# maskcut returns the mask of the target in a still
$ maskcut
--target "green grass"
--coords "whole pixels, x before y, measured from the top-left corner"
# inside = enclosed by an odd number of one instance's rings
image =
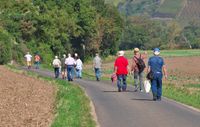
[[[200,50],[198,49],[193,49],[191,50],[161,50],[160,56],[165,57],[183,57],[196,56],[200,56]],[[129,50],[125,52],[125,56],[128,58],[132,58],[133,56],[133,50]],[[147,53],[148,51],[148,56],[152,56],[153,55],[153,51],[148,50]],[[141,51],[142,54],[144,51]]]
[[[85,96],[83,91],[79,86],[70,84],[63,80],[56,80],[56,84],[58,84],[59,90],[57,94],[57,104],[56,117],[52,125],[52,127],[95,127],[95,123],[92,119],[92,117],[90,113],[91,110],[90,109],[89,103],[90,103],[89,99]]]
[[[178,14],[181,9],[183,5],[184,0],[165,0],[164,2],[157,11],[161,13],[166,13],[175,15]]]
[[[171,85],[167,85],[165,86],[164,84],[163,89],[163,95],[166,96],[166,97],[182,103],[192,106],[196,108],[200,109],[200,92],[198,91],[193,93],[189,93],[187,90],[187,88],[177,88]]]

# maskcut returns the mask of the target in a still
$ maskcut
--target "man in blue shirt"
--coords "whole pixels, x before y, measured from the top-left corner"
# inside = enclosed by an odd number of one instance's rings
[[[160,49],[159,48],[155,48],[154,51],[154,56],[150,57],[148,63],[148,70],[147,70],[148,72],[152,71],[153,73],[153,79],[151,81],[151,87],[153,95],[153,99],[154,101],[158,100],[159,101],[161,100],[162,92],[162,82],[163,72],[165,77],[167,80],[167,75],[166,68],[163,58],[159,56],[160,52]]]

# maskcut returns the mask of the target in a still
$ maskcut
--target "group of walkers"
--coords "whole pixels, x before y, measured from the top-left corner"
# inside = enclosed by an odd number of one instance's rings
[[[31,69],[32,65],[32,56],[28,51],[27,53],[24,57],[26,58],[26,62],[28,69]],[[39,54],[37,52],[34,56],[34,59],[35,69],[39,69],[41,58]]]
[[[143,93],[144,89],[145,69],[148,76],[146,77],[150,80],[151,84],[151,88],[153,95],[153,99],[154,101],[159,100],[157,101],[161,100],[162,92],[162,82],[163,74],[166,79],[167,75],[165,63],[162,57],[159,56],[160,52],[160,48],[155,48],[153,51],[153,56],[149,58],[148,63],[147,69],[144,61],[147,59],[147,52],[142,53],[141,55],[139,48],[134,48],[134,53],[130,66],[127,59],[124,55],[125,53],[124,51],[120,51],[118,52],[118,56],[115,61],[114,64],[114,70],[113,75],[116,75],[117,84],[118,90],[118,92],[125,91],[127,90],[127,84],[126,80],[128,73],[134,76],[134,90],[135,92],[139,91]],[[83,63],[77,53],[75,53],[73,57],[72,57],[70,53],[69,53],[67,58],[65,54],[63,54],[63,58],[59,59],[57,55],[55,58],[52,63],[54,68],[55,78],[58,78],[60,73],[61,73],[62,77],[62,79],[66,79],[69,81],[73,81],[74,77],[82,79],[82,75]],[[93,60],[93,64],[96,80],[96,81],[100,81],[102,61],[97,52],[94,59]],[[40,57],[37,53],[34,57],[35,61],[35,69],[39,69],[40,60],[42,59]],[[32,68],[31,67],[31,59],[32,57],[29,52],[25,55],[27,62],[28,69]]]
[[[61,71],[62,77],[62,79],[66,79],[66,77],[68,81],[73,81],[74,77],[75,74],[76,76],[76,78],[80,78],[81,80],[82,76],[82,72],[83,64],[77,53],[74,54],[74,56],[73,58],[69,52],[67,59],[65,54],[63,54],[63,59],[62,57],[61,62],[58,58],[58,56],[55,56],[55,60],[54,58],[52,65],[53,64],[55,74],[55,78],[58,78]]]
[[[146,77],[150,80],[151,84],[151,87],[153,95],[153,100],[155,101],[159,101],[161,100],[162,92],[162,80],[163,74],[166,79],[167,77],[166,67],[163,58],[159,56],[160,52],[160,50],[159,48],[155,48],[153,51],[153,56],[149,58],[148,62],[147,73],[147,74],[152,76],[148,77],[150,76]],[[147,58],[147,52],[146,52],[143,54],[140,53],[138,48],[134,48],[134,55],[132,59],[132,64],[130,70],[130,74],[133,74],[134,76],[134,83],[135,91],[141,90],[139,91],[143,92],[144,80],[144,73],[146,66],[144,60],[145,59]],[[124,57],[124,51],[120,51],[119,50],[117,59],[115,60],[114,67],[114,74],[118,75],[117,76],[117,80],[118,92],[125,91],[126,91],[127,85],[126,79],[127,77],[129,68],[128,67],[129,64],[127,58]]]

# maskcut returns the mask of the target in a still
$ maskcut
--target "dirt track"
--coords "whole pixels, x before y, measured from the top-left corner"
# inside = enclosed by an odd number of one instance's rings
[[[54,86],[50,85],[44,81],[39,81],[35,78],[33,78],[26,76],[22,74],[18,74],[10,71],[4,67],[0,66],[0,118],[0,127],[34,127],[49,127],[54,117],[54,105],[56,92],[56,88]]]

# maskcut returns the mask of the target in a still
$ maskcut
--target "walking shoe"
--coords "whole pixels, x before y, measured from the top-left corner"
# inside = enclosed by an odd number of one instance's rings
[[[141,88],[140,92],[144,92]]]
[[[121,88],[118,88],[118,92],[121,92]]]

